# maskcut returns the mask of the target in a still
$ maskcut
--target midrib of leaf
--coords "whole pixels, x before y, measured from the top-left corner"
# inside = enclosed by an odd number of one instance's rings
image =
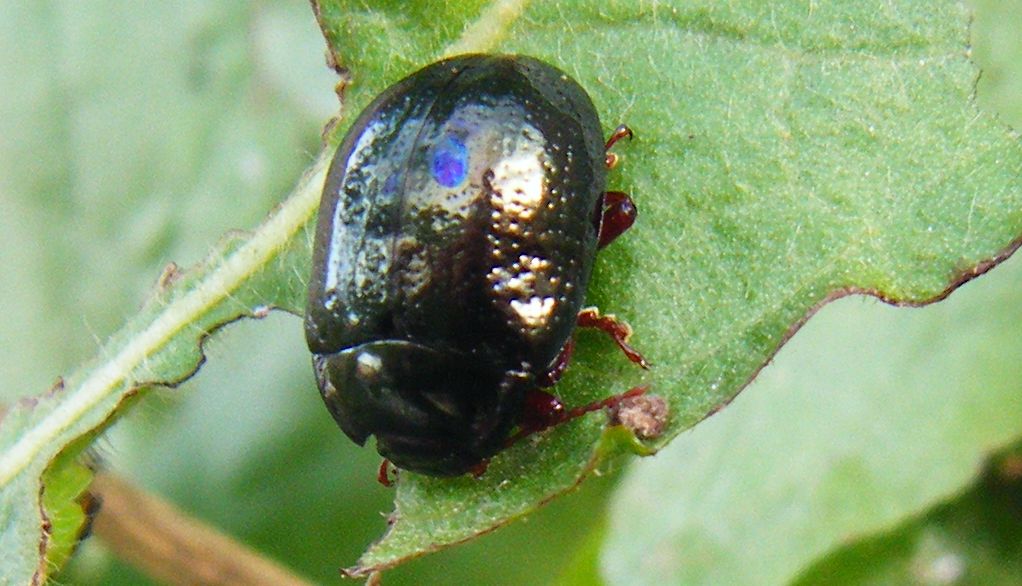
[[[510,27],[521,15],[527,7],[531,0],[496,0],[481,12],[477,19],[464,28],[458,40],[448,46],[443,52],[444,57],[473,52],[485,52],[502,41]]]
[[[118,385],[126,380],[133,371],[159,350],[181,330],[228,297],[251,276],[265,266],[275,255],[307,222],[317,208],[327,160],[322,155],[303,178],[293,193],[269,219],[253,233],[246,243],[228,256],[189,292],[168,304],[152,324],[134,338],[110,359],[101,365],[78,386],[68,390],[67,395],[54,410],[23,434],[9,450],[0,455],[0,485],[7,485],[89,410],[118,389]]]

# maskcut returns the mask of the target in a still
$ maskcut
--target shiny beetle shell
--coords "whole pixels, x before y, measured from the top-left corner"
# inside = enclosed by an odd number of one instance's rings
[[[584,90],[562,71],[530,57],[466,55],[432,64],[388,88],[359,115],[336,152],[326,180],[317,224],[305,327],[322,398],[344,432],[359,445],[375,435],[379,452],[399,467],[433,475],[459,475],[500,450],[521,415],[524,394],[554,362],[571,335],[582,306],[596,251],[606,172],[601,126],[595,108]]]

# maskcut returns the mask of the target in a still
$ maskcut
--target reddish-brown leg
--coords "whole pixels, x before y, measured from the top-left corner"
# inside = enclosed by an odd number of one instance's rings
[[[649,369],[649,363],[639,352],[627,342],[633,331],[628,324],[619,320],[613,315],[601,316],[597,308],[591,307],[580,311],[576,318],[578,327],[595,328],[609,335],[630,361],[637,364],[645,369]],[[541,388],[548,388],[553,386],[560,380],[567,369],[573,354],[575,343],[574,338],[569,338],[548,371],[537,377],[536,384]]]
[[[510,446],[528,436],[579,417],[588,413],[608,408],[613,408],[626,399],[644,394],[648,390],[648,386],[635,387],[624,393],[616,395],[578,407],[567,409],[561,401],[549,393],[538,389],[534,389],[527,392],[523,415],[517,432],[507,439],[506,446]]]
[[[598,247],[604,248],[634,224],[637,214],[637,210],[632,200],[626,193],[615,191],[608,191],[603,199],[599,215],[601,219],[600,223]],[[620,125],[608,139],[605,144],[606,155],[605,162],[608,169],[613,168],[618,162],[618,156],[608,151],[617,142],[627,136],[630,140],[633,136],[632,132],[626,125]]]
[[[482,460],[470,469],[469,472],[474,478],[480,478],[486,471],[490,463],[489,459]]]
[[[567,410],[563,403],[555,396],[545,391],[538,389],[533,389],[526,392],[522,418],[519,423],[520,430],[518,435],[532,433],[555,425],[562,420],[564,414]]]
[[[567,368],[573,353],[574,345],[574,339],[570,337],[562,349],[560,353],[549,370],[538,377],[536,383],[540,387],[545,388],[552,387],[560,380]]]
[[[616,128],[614,132],[608,139],[605,144],[605,150],[608,151],[613,145],[624,137],[633,138],[633,133],[627,126],[622,124]],[[608,169],[613,168],[618,163],[618,156],[612,153],[608,152],[606,154],[605,163]]]
[[[616,191],[607,191],[603,200],[602,218],[598,238],[598,247],[602,249],[631,227],[635,222],[637,215],[637,209],[633,201],[628,194]]]
[[[595,328],[609,335],[627,357],[633,362],[645,369],[649,369],[651,364],[636,350],[627,343],[632,333],[632,329],[627,323],[620,321],[613,315],[601,316],[597,308],[585,308],[578,313],[577,323],[579,327]]]
[[[383,459],[379,468],[377,480],[380,484],[388,488],[393,486],[394,482],[391,478],[390,474],[391,462],[387,459]],[[395,470],[395,476],[396,474],[396,468]]]
[[[559,424],[574,419],[588,413],[608,408],[614,408],[623,400],[645,394],[649,387],[645,385],[635,387],[623,393],[611,396],[595,402],[568,410],[564,414],[556,424]]]

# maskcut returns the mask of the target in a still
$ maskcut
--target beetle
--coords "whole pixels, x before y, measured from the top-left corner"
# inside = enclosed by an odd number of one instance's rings
[[[544,390],[559,378],[570,357],[576,325],[596,327],[610,334],[631,360],[647,367],[643,357],[628,345],[629,326],[583,305],[596,251],[631,226],[637,213],[627,194],[605,191],[606,172],[617,160],[607,149],[632,132],[622,125],[606,143],[593,102],[579,84],[557,68],[528,56],[472,54],[454,57],[427,66],[386,89],[358,116],[335,153],[325,181],[315,236],[305,331],[321,396],[341,429],[359,445],[375,435],[378,452],[397,467],[436,476],[453,476],[476,470],[515,438],[611,404],[621,396],[569,411]]]

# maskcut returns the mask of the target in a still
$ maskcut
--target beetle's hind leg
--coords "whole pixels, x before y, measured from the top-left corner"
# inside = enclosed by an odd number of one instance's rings
[[[518,431],[508,438],[506,442],[506,447],[510,446],[524,438],[544,430],[564,423],[588,413],[606,409],[614,410],[624,401],[645,394],[649,386],[638,386],[620,394],[609,397],[584,405],[569,409],[557,398],[551,394],[539,389],[528,390]]]
[[[519,424],[519,431],[509,438],[507,445],[511,445],[524,437],[580,416],[586,413],[609,407],[613,408],[624,399],[643,394],[647,387],[636,387],[622,394],[613,396],[584,406],[568,409],[558,398],[542,389],[553,386],[561,377],[567,368],[574,350],[574,338],[569,338],[560,352],[547,371],[536,379],[538,387],[527,391]],[[650,367],[649,362],[634,348],[627,342],[633,331],[627,323],[619,320],[613,315],[601,315],[597,309],[590,307],[580,311],[577,317],[578,327],[595,328],[609,335],[629,360],[645,369]]]

